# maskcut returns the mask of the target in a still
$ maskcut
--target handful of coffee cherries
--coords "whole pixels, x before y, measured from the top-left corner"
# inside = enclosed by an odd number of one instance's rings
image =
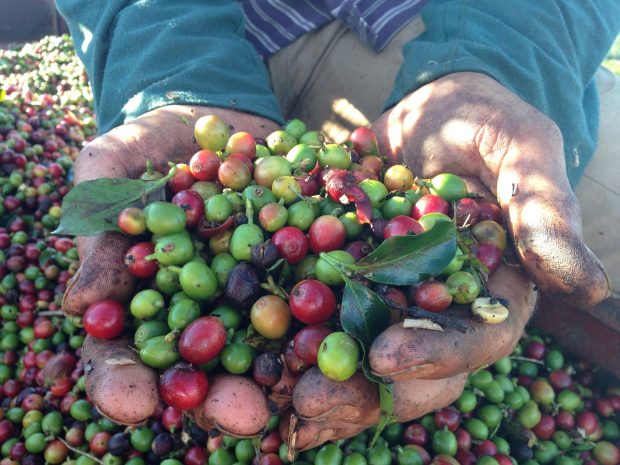
[[[464,180],[448,172],[429,179],[419,179],[404,165],[385,166],[374,133],[365,127],[356,129],[345,144],[328,143],[320,132],[310,130],[297,118],[262,141],[245,132],[230,133],[229,125],[211,114],[196,121],[195,138],[201,149],[185,164],[172,165],[167,177],[148,166],[141,179],[124,181],[159,187],[130,205],[120,202],[111,227],[137,239],[124,256],[129,272],[142,280],[129,305],[109,300],[93,303],[82,317],[85,330],[96,339],[113,339],[133,327],[135,348],[146,365],[162,371],[158,387],[164,403],[185,412],[202,405],[209,391],[208,376],[220,372],[247,377],[270,395],[276,395],[283,376],[293,377],[316,364],[327,378],[342,382],[361,368],[371,380],[364,356],[375,336],[393,322],[402,321],[407,326],[437,331],[449,327],[464,331],[462,323],[441,313],[453,304],[468,305],[474,318],[486,323],[499,324],[509,316],[503,301],[487,294],[486,280],[501,265],[507,241],[499,207],[468,191]],[[124,186],[115,180],[115,190]]]

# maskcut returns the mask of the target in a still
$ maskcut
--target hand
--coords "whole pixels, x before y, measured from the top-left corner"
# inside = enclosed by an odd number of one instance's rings
[[[534,287],[520,267],[503,265],[489,278],[488,286],[492,295],[508,300],[509,316],[502,324],[494,325],[473,321],[464,308],[451,307],[444,313],[462,322],[466,327],[464,334],[450,328],[443,332],[404,328],[401,323],[393,324],[376,338],[369,353],[369,361],[375,374],[393,381],[394,395],[394,413],[400,422],[409,421],[452,403],[461,393],[468,373],[511,353],[518,342],[524,327],[533,312],[536,299]],[[317,368],[312,368],[299,379],[293,392],[291,412],[282,419],[280,433],[286,441],[290,436],[290,413],[294,413],[297,419],[295,447],[301,450],[315,447],[326,441],[350,437],[377,423],[380,413],[378,388],[360,373],[344,382],[334,382],[323,376]],[[471,192],[484,192],[484,187],[473,180],[465,178]]]
[[[406,162],[417,176],[429,178],[444,171],[479,179],[481,185],[471,191],[488,190],[499,201],[523,268],[539,288],[575,305],[592,306],[609,296],[610,285],[603,268],[582,241],[579,208],[566,177],[561,134],[553,122],[487,76],[474,73],[459,73],[444,77],[412,93],[378,119],[372,127],[379,138],[382,154],[390,157],[393,162]],[[510,317],[500,325],[481,325],[469,321],[466,334],[449,331],[444,334],[431,331],[406,329],[398,324],[389,328],[376,339],[368,356],[374,373],[394,380],[395,412],[400,421],[410,420],[452,402],[461,393],[466,373],[510,353],[516,344],[534,308],[535,298],[534,288],[520,269],[503,266],[490,278],[489,287],[493,294],[509,300]],[[293,406],[300,419],[296,429],[296,444],[299,449],[311,448],[328,440],[349,437],[377,422],[379,411],[377,390],[360,376],[343,383],[333,383],[315,371],[310,371],[301,378],[293,393]],[[289,433],[288,416],[282,424],[281,433],[285,439]]]
[[[405,161],[417,176],[428,178],[442,172],[451,172],[459,175],[477,177],[498,200],[522,266],[540,290],[578,307],[592,307],[610,295],[610,282],[602,266],[582,241],[580,208],[567,180],[561,132],[552,121],[486,75],[474,73],[456,73],[437,80],[412,93],[378,119],[373,127],[381,143],[382,153],[395,161]]]
[[[246,131],[255,136],[265,136],[278,128],[277,124],[264,118],[225,109],[174,105],[154,110],[97,138],[83,149],[75,164],[75,184],[97,178],[138,177],[145,169],[147,159],[151,160],[157,169],[167,170],[167,162],[188,162],[192,155],[201,148],[193,142],[193,130],[196,119],[207,114],[216,114],[229,123],[238,131]],[[88,337],[81,353],[87,377],[87,393],[103,414],[120,423],[130,425],[144,422],[155,410],[159,401],[156,372],[143,364],[135,352],[129,349],[129,340],[98,341]],[[98,236],[78,238],[78,250],[82,264],[67,288],[63,304],[64,311],[71,315],[81,315],[91,303],[106,299],[127,302],[134,294],[135,280],[124,267],[124,256],[131,243],[131,239],[119,233],[106,233]],[[106,363],[110,359],[129,360],[135,362],[122,365]],[[231,425],[242,430],[246,425]],[[201,416],[203,426],[207,421]]]

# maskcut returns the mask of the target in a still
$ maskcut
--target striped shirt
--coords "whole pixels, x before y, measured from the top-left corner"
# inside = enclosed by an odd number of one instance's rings
[[[342,1],[330,0],[239,0],[244,12],[246,35],[263,58],[269,57],[305,33],[318,28],[336,19],[340,20],[358,35],[360,39],[377,51],[381,51],[398,32],[410,21],[417,16],[427,0],[346,0]]]

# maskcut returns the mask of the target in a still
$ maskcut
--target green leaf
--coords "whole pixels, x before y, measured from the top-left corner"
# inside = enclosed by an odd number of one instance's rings
[[[595,447],[594,443],[590,441],[577,441],[568,449],[572,452],[576,453],[591,450]]]
[[[377,428],[375,440],[387,424],[391,422],[393,410],[393,398],[391,386],[385,383],[383,379],[373,374],[369,364],[367,355],[371,345],[377,335],[387,328],[390,322],[390,310],[379,296],[367,287],[349,279],[346,275],[342,274],[345,281],[345,288],[343,296],[340,315],[341,325],[346,333],[358,340],[362,349],[362,369],[367,379],[378,384],[380,392],[381,415]]]
[[[380,383],[379,386],[380,408],[380,417],[376,429],[375,434],[368,448],[372,448],[383,430],[390,424],[398,420],[393,415],[394,407],[393,384]]]
[[[419,235],[392,237],[386,240],[373,252],[354,265],[350,265],[349,269],[364,276],[371,281],[394,285],[407,285],[416,284],[432,276],[440,273],[450,262],[456,254],[456,228],[453,222],[438,222],[432,229]]]
[[[381,298],[369,288],[357,282],[350,280],[345,275],[345,287],[340,314],[341,324],[345,332],[359,340],[365,350],[369,348],[376,336],[389,326],[390,318],[390,311]]]
[[[40,254],[39,259],[39,265],[43,267],[44,266],[45,266],[53,259],[55,255],[55,251],[53,249],[47,248],[49,249],[46,249]]]
[[[79,236],[92,236],[108,231],[120,231],[117,224],[117,216],[124,209],[131,206],[142,207],[163,193],[163,188],[172,175],[173,170],[166,176],[154,181],[122,178],[112,179],[104,178],[83,182],[74,187],[63,200],[62,213],[59,227],[52,233]]]

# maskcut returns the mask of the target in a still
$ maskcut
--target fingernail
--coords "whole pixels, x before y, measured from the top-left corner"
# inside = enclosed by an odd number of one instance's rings
[[[598,258],[590,249],[586,244],[585,247],[590,256],[592,260],[599,269],[603,275],[606,281],[607,293],[605,297],[606,298],[610,296],[613,288],[611,280],[609,276],[604,267]]]

